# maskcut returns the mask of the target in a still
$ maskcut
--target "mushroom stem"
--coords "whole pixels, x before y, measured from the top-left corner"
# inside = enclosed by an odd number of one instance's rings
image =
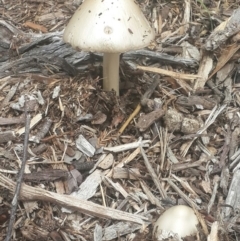
[[[120,53],[104,53],[103,60],[103,89],[107,91],[111,91],[113,89],[115,92],[116,90],[116,95],[119,96],[119,65]]]

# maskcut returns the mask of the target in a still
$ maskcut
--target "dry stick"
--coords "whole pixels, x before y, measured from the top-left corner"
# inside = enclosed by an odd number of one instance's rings
[[[149,162],[149,161],[142,147],[140,147],[144,162],[145,165],[154,182],[160,193],[163,199],[167,199],[167,195],[161,184],[159,179],[154,170]]]
[[[193,202],[187,195],[178,188],[172,180],[169,179],[167,180],[170,186],[178,193],[180,197],[192,207],[201,225],[205,235],[207,236],[208,235],[208,231],[207,226],[204,220],[198,210],[200,210],[200,207]]]
[[[138,104],[134,111],[128,118],[124,123],[120,129],[119,130],[118,134],[121,135],[132,120],[140,111],[141,110],[141,106],[142,105]]]
[[[200,207],[196,204],[183,192],[177,187],[178,186],[174,184],[172,180],[171,181],[169,177],[167,180],[167,181],[170,186],[176,191],[181,198],[193,208],[197,210],[200,210]]]
[[[208,204],[207,210],[208,214],[210,213],[211,209],[214,204],[214,202],[216,198],[218,190],[220,179],[219,181],[220,177],[216,176],[213,181],[214,182],[214,186],[213,190],[212,195]]]
[[[42,201],[54,203],[60,206],[62,206],[84,214],[106,219],[119,220],[141,224],[149,221],[148,218],[138,214],[134,214],[118,210],[93,203],[93,202],[77,198],[72,196],[60,194],[52,192],[42,189],[38,187],[34,187],[27,185],[23,183],[21,189],[20,196],[21,200],[32,201]],[[14,190],[15,186],[15,182],[0,173],[0,185],[12,191]]]
[[[15,221],[15,217],[18,203],[18,198],[20,193],[23,176],[27,159],[28,140],[29,136],[30,126],[30,114],[28,114],[26,106],[26,96],[25,99],[25,121],[26,119],[25,126],[25,136],[24,141],[23,158],[21,166],[19,173],[18,180],[17,178],[15,193],[11,205],[12,203],[12,206],[10,216],[10,220],[9,222],[8,229],[5,241],[10,241],[11,239],[13,226]]]
[[[134,111],[133,112],[124,123],[119,130],[118,134],[121,135],[132,120],[140,111],[141,109],[141,105],[145,105],[146,103],[146,99],[150,97],[158,85],[159,83],[159,78],[157,77],[155,77],[155,79],[151,85],[150,85],[148,89],[144,94],[141,99],[141,104],[138,104]]]
[[[138,69],[149,72],[160,74],[168,76],[179,79],[192,80],[197,79],[195,78],[202,77],[199,75],[188,74],[180,73],[176,72],[163,69],[159,68],[143,66],[137,66],[137,70]]]
[[[185,148],[181,153],[181,154],[184,158],[192,144],[197,138],[200,135],[211,125],[213,124],[215,120],[218,116],[227,106],[226,104],[223,105],[218,107],[217,105],[213,108],[210,114],[205,122],[204,126],[199,130],[198,130],[196,134],[198,134],[190,141],[189,142]]]
[[[124,158],[123,159],[120,163],[119,163],[114,167],[122,167],[126,165],[130,162],[136,158],[136,157],[140,152],[140,148],[138,147],[137,149],[133,151],[130,155]],[[106,174],[107,177],[112,177],[113,171],[113,170],[112,168],[109,172],[109,173]]]

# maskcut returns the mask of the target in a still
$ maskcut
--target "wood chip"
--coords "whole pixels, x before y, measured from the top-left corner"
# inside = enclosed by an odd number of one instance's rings
[[[31,29],[40,31],[44,33],[48,32],[47,28],[41,25],[28,21],[24,23],[23,26],[26,27],[31,28]]]
[[[78,139],[76,141],[76,145],[78,149],[88,156],[91,157],[93,156],[96,150],[95,149],[85,138],[83,135],[79,135]]]

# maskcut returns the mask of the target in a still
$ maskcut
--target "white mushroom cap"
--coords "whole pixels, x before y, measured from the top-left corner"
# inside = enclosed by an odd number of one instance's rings
[[[176,234],[181,238],[192,235],[197,233],[197,229],[196,225],[199,223],[197,217],[194,212],[193,209],[187,206],[183,205],[179,205],[170,208],[163,213],[156,222],[153,231],[153,235],[156,239],[157,240],[162,240],[158,238],[162,235],[162,231],[167,231],[172,232]]]
[[[64,41],[71,44],[75,48],[95,52],[93,51],[108,53],[121,53],[130,50],[138,49],[147,46],[154,37],[154,33],[148,22],[141,11],[139,7],[134,0],[85,0],[80,6],[71,19],[66,28],[64,34]]]

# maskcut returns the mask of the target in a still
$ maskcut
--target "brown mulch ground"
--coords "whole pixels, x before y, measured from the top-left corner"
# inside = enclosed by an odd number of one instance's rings
[[[194,208],[201,223],[198,228],[200,234],[183,240],[240,240],[238,185],[239,181],[239,108],[240,102],[239,87],[239,25],[240,14],[233,12],[239,5],[239,1],[204,1],[200,0],[170,1],[139,0],[140,6],[156,31],[156,39],[146,51],[122,54],[120,70],[121,86],[120,97],[116,97],[115,93],[102,91],[102,55],[97,53],[77,53],[62,42],[62,31],[82,0],[65,1],[21,0],[1,0],[0,5],[0,149],[0,240],[4,240],[10,217],[11,204],[19,171],[24,154],[24,139],[27,129],[25,113],[29,113],[31,121],[36,121],[31,125],[27,154],[27,159],[22,190],[17,208],[12,240],[152,240],[153,225],[160,214],[166,209],[177,204],[185,204]],[[214,35],[214,29],[231,16],[235,17],[228,27],[223,27]],[[133,119],[124,130],[120,128],[137,107],[138,109]]]

